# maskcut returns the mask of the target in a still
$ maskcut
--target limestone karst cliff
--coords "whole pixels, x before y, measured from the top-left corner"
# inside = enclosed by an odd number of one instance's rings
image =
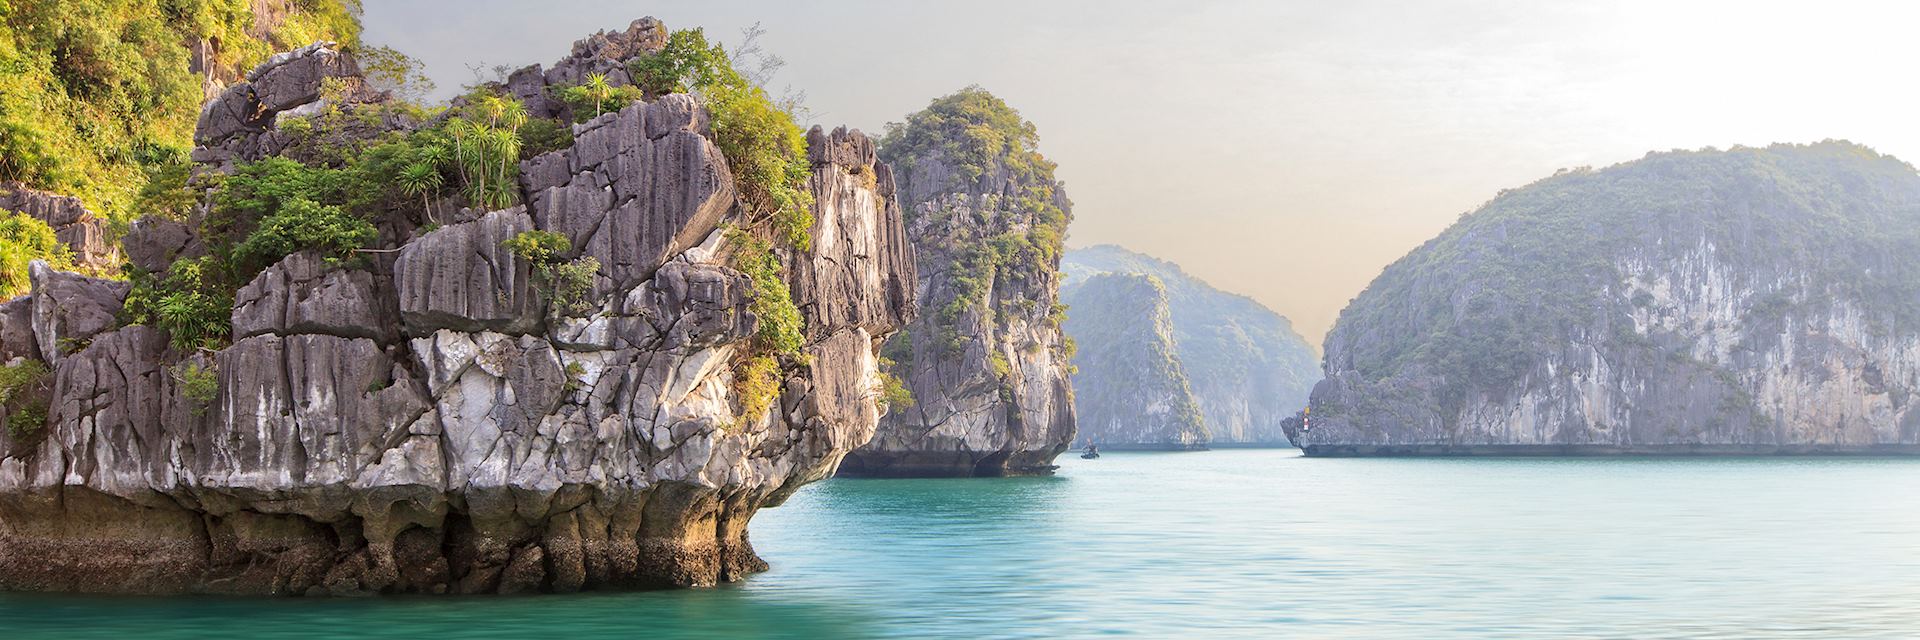
[[[1308,454],[1692,453],[1920,452],[1920,323],[1920,174],[1904,162],[1848,142],[1662,153],[1605,169],[1568,171],[1501,195],[1386,269],[1342,314],[1326,343],[1326,379],[1313,392],[1308,431],[1293,436]]]
[[[201,203],[187,219],[146,218],[125,239],[130,281],[101,280],[35,266],[32,294],[0,306],[6,434],[0,436],[0,589],[91,592],[285,594],[564,592],[596,588],[710,585],[765,568],[746,538],[749,518],[809,482],[831,475],[845,453],[869,439],[879,418],[876,346],[914,313],[914,267],[889,172],[860,131],[752,131],[781,145],[749,158],[724,151],[743,142],[717,126],[744,113],[779,124],[762,93],[740,81],[701,88],[701,96],[650,90],[584,113],[514,97],[525,90],[552,97],[580,79],[534,71],[479,89],[442,114],[423,113],[361,87],[352,52],[322,43],[271,59],[204,107],[195,136]],[[664,25],[649,19],[583,40],[554,68],[642,68],[670,44]],[[722,63],[694,35],[674,42]]]
[[[1035,150],[1039,138],[1033,125],[997,97],[976,87],[939,99],[891,129],[881,142],[880,156],[898,173],[908,232],[918,256],[918,295],[923,312],[883,350],[890,372],[904,381],[913,403],[888,412],[872,442],[848,456],[843,474],[874,476],[995,476],[1051,473],[1053,459],[1070,445],[1075,429],[1066,345],[1060,330],[1058,266],[1071,205],[1053,174],[1054,165]]]
[[[1166,286],[1155,276],[1130,273],[1099,273],[1064,289],[1063,297],[1073,311],[1064,326],[1079,347],[1073,361],[1076,412],[1081,439],[1107,449],[1204,450],[1212,437],[1177,349]]]
[[[1250,298],[1222,291],[1185,272],[1178,265],[1113,245],[1100,245],[1067,251],[1061,263],[1065,279],[1062,296],[1069,304],[1069,317],[1079,316],[1071,289],[1100,273],[1129,273],[1150,275],[1163,283],[1171,319],[1176,354],[1199,404],[1213,444],[1287,445],[1281,422],[1304,407],[1314,384],[1320,379],[1319,359],[1305,339],[1295,332],[1288,320]],[[1089,403],[1078,376],[1075,380],[1077,410],[1084,415]],[[1083,351],[1092,347],[1087,338],[1073,333],[1069,324],[1069,335]]]

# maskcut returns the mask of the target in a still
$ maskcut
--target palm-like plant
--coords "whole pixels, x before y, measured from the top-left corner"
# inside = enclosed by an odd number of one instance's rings
[[[474,183],[472,177],[466,172],[470,162],[468,158],[471,151],[471,147],[468,142],[476,133],[477,125],[473,122],[464,118],[453,118],[447,123],[446,132],[452,139],[454,144],[452,159],[459,171],[462,182],[468,184]]]
[[[590,75],[584,85],[587,91],[595,100],[595,117],[604,113],[603,103],[610,98],[614,90],[608,82],[605,74],[596,73]]]
[[[437,225],[429,200],[429,195],[438,191],[443,185],[443,178],[437,166],[422,161],[404,167],[398,177],[398,186],[407,195],[416,195],[422,198],[423,209],[430,222]]]
[[[512,195],[507,178],[511,160],[518,157],[521,146],[517,131],[505,128],[491,128],[481,141],[485,149],[485,153],[500,159],[494,189],[490,191],[483,186],[481,191],[486,195],[488,207],[502,207],[511,205]],[[492,170],[493,165],[489,163],[488,171]]]

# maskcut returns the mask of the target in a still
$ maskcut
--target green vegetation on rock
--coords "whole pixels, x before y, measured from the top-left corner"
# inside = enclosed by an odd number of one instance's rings
[[[580,85],[568,87],[556,87],[548,89],[571,108],[576,123],[582,123],[609,112],[617,111],[631,103],[644,98],[644,93],[641,88],[630,85],[612,86],[604,74],[592,74]]]
[[[220,382],[217,369],[198,360],[190,360],[172,367],[171,372],[180,386],[182,396],[191,402],[191,409],[195,415],[203,415],[217,399],[220,387]]]
[[[971,308],[991,316],[1000,310],[983,307],[996,283],[1054,271],[1061,255],[1070,205],[1054,175],[1055,165],[1037,151],[1038,130],[998,97],[976,86],[933,101],[926,109],[908,116],[906,123],[891,123],[880,142],[879,155],[896,171],[903,186],[965,196],[965,201],[935,202],[929,223],[951,230],[938,239],[946,264],[922,266],[946,273],[955,295],[936,306],[937,318],[942,325],[952,325]],[[922,184],[916,175],[947,175],[943,184]]]
[[[1920,222],[1920,178],[1909,164],[1851,143],[1829,141],[1816,144],[1655,153],[1643,159],[1599,170],[1573,169],[1501,194],[1388,268],[1343,313],[1329,344],[1329,357],[1342,356],[1329,370],[1346,367],[1369,383],[1404,374],[1442,381],[1441,403],[1457,403],[1469,393],[1509,389],[1559,345],[1607,343],[1621,348],[1656,349],[1635,329],[1632,313],[1653,303],[1644,290],[1630,296],[1623,264],[1662,264],[1699,251],[1710,252],[1743,285],[1764,293],[1782,282],[1799,283],[1759,297],[1745,322],[1776,321],[1800,304],[1844,300],[1864,311],[1864,322],[1880,333],[1913,331],[1920,322]]]
[[[357,43],[359,0],[297,0],[285,16],[255,16],[248,0],[8,0],[0,3],[0,118],[0,180],[18,180],[36,188],[79,197],[87,207],[120,224],[138,214],[135,202],[151,174],[183,167],[203,96],[201,78],[192,70],[192,46],[212,42],[208,64],[214,75],[235,78],[277,51],[296,48],[317,40],[334,40],[350,46]],[[250,35],[258,31],[270,34],[264,42]]]
[[[0,405],[7,409],[6,425],[10,435],[17,439],[29,438],[37,434],[44,426],[48,417],[48,402],[41,394],[49,382],[52,373],[45,363],[31,359],[22,359],[16,362],[0,366]]]
[[[43,221],[21,213],[0,211],[0,297],[9,299],[27,293],[30,287],[29,267],[32,260],[44,260],[55,269],[70,270],[74,268],[72,253],[69,247],[57,239],[53,230]]]
[[[781,273],[781,266],[769,243],[744,231],[730,230],[727,237],[733,249],[732,266],[748,276],[754,284],[748,309],[760,320],[755,350],[795,357],[800,357],[804,344],[804,320],[792,300],[790,291]]]
[[[552,311],[559,315],[576,315],[592,310],[587,297],[592,291],[594,277],[601,267],[598,259],[587,255],[569,261],[563,256],[572,250],[571,242],[563,233],[541,230],[523,231],[502,243],[514,256],[533,264],[535,285],[550,303]]]
[[[661,52],[629,62],[629,73],[649,95],[688,92],[701,97],[710,114],[714,142],[726,157],[738,190],[749,211],[748,228],[770,223],[784,245],[803,251],[810,248],[813,196],[806,188],[811,175],[804,132],[796,125],[792,114],[780,106],[765,90],[747,78],[720,44],[709,44],[702,29],[675,30]]]

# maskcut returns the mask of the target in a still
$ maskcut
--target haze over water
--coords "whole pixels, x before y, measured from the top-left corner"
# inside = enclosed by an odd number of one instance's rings
[[[980,480],[832,480],[805,488],[786,506],[761,512],[753,524],[753,541],[774,568],[739,585],[688,591],[524,597],[333,599],[94,598],[0,594],[7,638],[426,637],[456,633],[469,637],[1038,637],[1091,635],[1301,637],[1910,637],[1920,588],[1920,519],[1910,487],[1920,486],[1920,460],[1789,458],[1715,459],[1307,459],[1287,450],[1231,450],[1200,454],[1110,454],[1095,462],[1066,457],[1060,477]]]

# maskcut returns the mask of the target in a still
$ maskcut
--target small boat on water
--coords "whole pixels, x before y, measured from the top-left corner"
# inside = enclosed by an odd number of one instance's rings
[[[1097,446],[1089,442],[1086,448],[1080,457],[1083,459],[1096,459],[1100,457]]]

